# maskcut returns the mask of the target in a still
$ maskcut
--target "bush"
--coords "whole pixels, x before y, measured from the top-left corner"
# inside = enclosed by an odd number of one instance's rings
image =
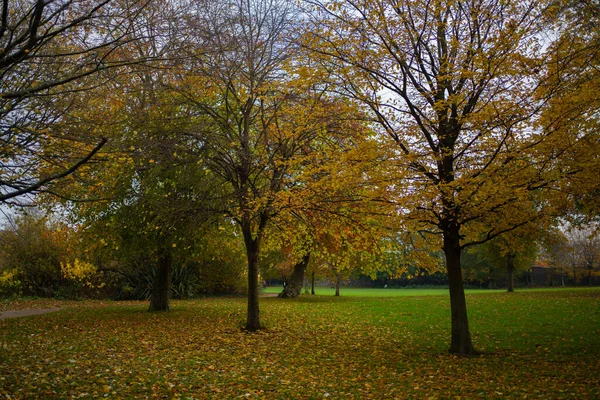
[[[120,300],[149,300],[151,296],[157,274],[157,267],[150,268],[141,268],[131,275],[125,276],[117,287],[115,299]],[[194,270],[185,266],[175,265],[171,275],[171,298],[176,299],[186,299],[193,298],[198,292],[198,281]]]
[[[17,279],[18,271],[14,270],[4,271],[0,274],[0,297],[6,297],[19,296],[22,294],[21,287],[21,281]]]
[[[20,282],[20,292],[25,295],[33,296],[50,297],[55,295],[58,288],[64,282],[61,273],[60,260],[68,251],[66,242],[60,232],[50,229],[45,218],[25,215],[15,219],[10,228],[1,232],[2,251],[0,255],[0,271],[8,278],[9,273],[12,277],[12,286],[16,285],[16,281]]]
[[[177,299],[188,299],[194,297],[198,288],[198,281],[192,269],[185,266],[174,266],[172,274],[172,286],[171,290],[172,298]]]
[[[246,293],[247,289],[247,278],[245,274],[245,269],[239,265],[215,262],[205,262],[198,267],[198,271],[199,281],[198,285],[199,293],[208,295],[219,294],[239,294]]]

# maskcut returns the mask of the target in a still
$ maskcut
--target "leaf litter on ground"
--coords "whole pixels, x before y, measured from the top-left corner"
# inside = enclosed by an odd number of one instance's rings
[[[63,309],[57,313],[0,321],[0,398],[190,398],[340,399],[389,398],[599,398],[600,391],[600,291],[564,290],[545,292],[499,293],[467,296],[474,344],[484,355],[469,359],[449,354],[449,308],[447,296],[395,297],[391,298],[302,296],[298,299],[261,298],[261,314],[265,329],[252,334],[242,330],[246,302],[239,298],[211,298],[174,302],[170,313],[147,313],[147,303],[140,302],[56,301],[50,303]],[[43,299],[38,305],[45,308],[49,303]],[[30,300],[25,306],[33,306],[38,301]]]

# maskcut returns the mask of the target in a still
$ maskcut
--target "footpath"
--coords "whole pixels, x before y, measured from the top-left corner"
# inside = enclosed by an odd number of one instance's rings
[[[4,311],[0,312],[0,320],[4,319],[20,317],[36,315],[45,314],[59,311],[61,308],[50,308],[46,309],[34,309],[14,310]]]

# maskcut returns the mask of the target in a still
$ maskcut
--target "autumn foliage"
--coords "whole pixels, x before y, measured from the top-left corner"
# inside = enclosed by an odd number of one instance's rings
[[[171,296],[192,297],[193,287],[207,294],[223,291],[247,293],[246,330],[262,330],[259,303],[260,276],[271,267],[296,280],[284,297],[298,297],[306,271],[338,283],[355,271],[367,275],[445,270],[450,287],[451,353],[476,355],[463,285],[471,270],[465,270],[464,255],[481,255],[488,267],[501,264],[509,276],[531,263],[542,239],[566,224],[596,226],[598,215],[598,87],[598,7],[590,2],[475,0],[390,1],[370,0],[303,0],[298,3],[280,0],[182,1],[44,1],[4,2],[0,15],[0,203],[39,206],[65,229],[50,232],[42,266],[30,277],[25,273],[31,264],[0,267],[0,280],[7,293],[22,285],[35,295],[67,281],[82,294],[100,289],[105,275],[121,276],[119,298],[138,297],[150,299],[150,311],[169,311]],[[51,247],[61,243],[60,234],[70,237],[67,250]],[[598,263],[594,260],[587,268],[591,282]],[[5,258],[14,257],[10,246],[4,246]]]

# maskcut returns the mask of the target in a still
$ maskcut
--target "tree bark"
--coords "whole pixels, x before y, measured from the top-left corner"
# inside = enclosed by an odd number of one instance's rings
[[[288,281],[282,292],[277,296],[280,298],[297,298],[300,294],[303,286],[305,273],[310,257],[310,253],[305,254],[300,261],[294,265],[294,269],[291,277]]]
[[[155,278],[154,285],[150,301],[149,311],[169,311],[170,309],[169,303],[171,291],[172,258],[171,252],[168,250],[162,250],[159,256],[159,262],[157,274]]]
[[[339,297],[340,295],[340,281],[341,279],[339,274],[336,274],[336,279],[335,292],[335,296]]]
[[[512,252],[507,255],[507,263],[508,283],[508,287],[507,291],[510,292],[514,292],[514,272],[515,268],[514,264],[515,256]]]
[[[258,271],[258,251],[249,251],[247,255],[248,261],[248,296],[247,319],[246,330],[251,331],[255,331],[261,329],[259,314]]]
[[[458,224],[448,224],[443,231],[444,251],[448,276],[451,308],[452,334],[450,352],[452,353],[468,355],[477,355],[478,353],[474,348],[471,339],[468,323],[465,294],[464,291],[461,266],[461,252],[459,230]]]
[[[249,331],[256,331],[261,329],[259,311],[259,299],[258,278],[259,274],[258,267],[258,261],[260,245],[260,238],[252,238],[251,228],[248,223],[248,226],[242,226],[242,231],[246,248],[248,267],[248,286],[247,319],[245,329]]]
[[[315,273],[313,270],[311,280],[311,295],[315,295]]]

